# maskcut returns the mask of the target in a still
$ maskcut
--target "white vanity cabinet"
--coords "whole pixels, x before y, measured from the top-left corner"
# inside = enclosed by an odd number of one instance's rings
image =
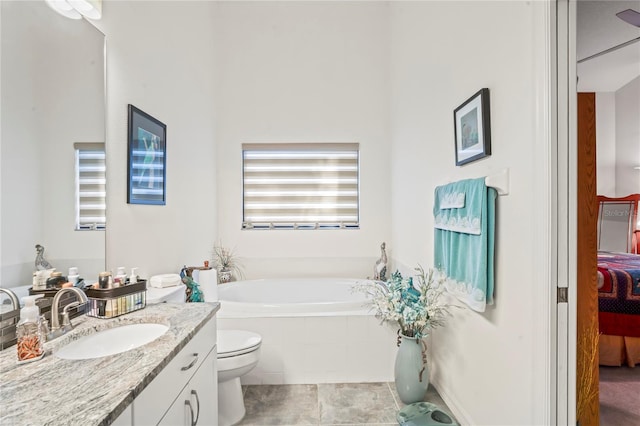
[[[178,426],[182,425],[191,426],[217,426],[217,377],[216,362],[217,358],[216,347],[216,321],[214,317],[206,323],[203,327],[185,346],[175,357],[132,402],[133,426],[164,425]]]
[[[205,359],[203,363],[163,417],[159,424],[163,426],[217,426],[217,377],[215,365],[216,355],[215,347]]]

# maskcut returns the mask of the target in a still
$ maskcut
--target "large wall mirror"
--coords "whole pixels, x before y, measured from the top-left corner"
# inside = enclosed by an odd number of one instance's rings
[[[105,267],[105,230],[77,230],[76,209],[76,147],[78,143],[105,143],[105,42],[104,35],[87,21],[67,19],[53,11],[43,1],[1,1],[1,107],[0,172],[1,196],[0,200],[1,264],[0,287],[31,286],[37,243],[45,247],[44,257],[65,276],[70,266],[78,267],[81,278],[94,279]]]

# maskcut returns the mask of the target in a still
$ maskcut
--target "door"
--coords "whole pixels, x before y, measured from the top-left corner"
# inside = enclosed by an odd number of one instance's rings
[[[599,410],[598,327],[597,260],[597,238],[596,225],[598,217],[598,210],[596,182],[596,128],[595,121],[596,102],[595,93],[577,93],[577,175],[577,227],[579,231],[577,237],[577,282],[581,284],[577,287],[576,374],[576,416],[581,425],[599,425]]]

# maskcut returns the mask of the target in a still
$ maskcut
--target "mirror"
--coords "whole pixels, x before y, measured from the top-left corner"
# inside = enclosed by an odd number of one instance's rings
[[[105,232],[98,230],[76,230],[76,157],[74,142],[105,143],[104,35],[86,20],[71,20],[56,13],[42,1],[1,1],[1,106],[0,173],[1,194],[0,215],[1,249],[0,254],[0,287],[31,286],[36,256],[36,243],[45,246],[45,259],[66,276],[70,266],[78,267],[80,277],[93,280],[105,267]]]
[[[599,205],[598,214],[597,231],[598,251],[604,251],[626,253],[636,253],[636,246],[635,235],[638,207],[640,199],[640,194],[634,194],[627,197],[613,198],[602,196],[597,196]]]

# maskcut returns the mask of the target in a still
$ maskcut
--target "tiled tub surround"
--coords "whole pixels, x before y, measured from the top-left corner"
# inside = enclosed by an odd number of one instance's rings
[[[373,315],[365,313],[348,315],[326,313],[321,314],[273,317],[237,318],[225,318],[217,316],[218,329],[242,329],[259,333],[262,337],[260,359],[257,366],[249,373],[241,378],[242,384],[299,384],[310,383],[387,382],[393,380],[393,367],[397,350],[396,343],[396,330],[388,325],[382,325]]]
[[[45,344],[46,355],[41,361],[17,365],[15,346],[0,352],[0,424],[5,425],[110,425],[208,321],[212,319],[219,308],[219,303],[163,304],[149,306],[139,311],[108,320],[82,316],[73,320],[75,327],[70,333]],[[119,354],[100,358],[84,360],[66,360],[55,357],[56,350],[71,341],[98,331],[119,326],[138,323],[161,323],[169,326],[168,331],[153,342]]]

